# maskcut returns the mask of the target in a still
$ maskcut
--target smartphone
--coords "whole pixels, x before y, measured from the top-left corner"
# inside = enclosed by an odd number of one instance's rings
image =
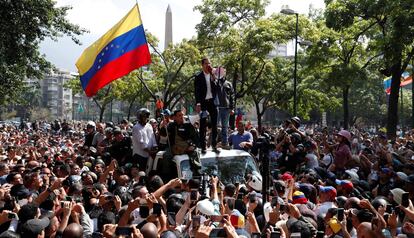
[[[408,207],[409,205],[409,194],[408,192],[404,192],[402,195],[401,200],[401,205],[404,207]]]
[[[117,226],[115,231],[115,235],[120,236],[128,236],[128,237],[132,235],[133,229],[132,227],[121,227]]]
[[[171,226],[176,226],[176,213],[172,212],[168,212],[167,216],[168,224]]]
[[[245,193],[238,193],[237,199],[242,200],[243,200],[244,194]]]
[[[393,209],[391,205],[387,205],[386,208],[386,212],[390,214],[392,213]]]
[[[324,231],[317,231],[317,233],[316,238],[324,238],[325,234]]]
[[[276,207],[278,203],[278,197],[276,196],[277,197],[272,197],[271,204],[272,207]]]
[[[271,238],[280,238],[280,232],[278,231],[274,231],[276,232],[271,232],[270,237]]]
[[[228,198],[226,201],[227,205],[231,211],[232,209],[233,211],[235,204],[235,199],[233,198]]]
[[[225,232],[224,228],[213,228],[210,233],[209,237],[212,238],[223,238],[227,237],[226,230]]]
[[[396,215],[400,215],[401,211],[401,210],[398,206],[394,208],[394,211]]]
[[[153,214],[154,214],[158,217],[161,215],[162,205],[158,203],[154,203],[153,206]]]
[[[139,208],[139,214],[141,218],[147,218],[149,215],[149,209],[147,205],[141,205]]]
[[[234,209],[236,209],[241,212],[242,211],[246,211],[246,206],[242,200],[238,199],[236,201],[235,199]]]
[[[111,201],[114,200],[114,197],[110,195],[109,196],[105,196],[105,198],[107,201]]]
[[[73,198],[70,196],[66,196],[65,199],[65,201],[71,201],[69,202],[73,201]]]
[[[337,211],[337,217],[339,221],[343,221],[344,217],[344,209],[342,208],[338,208]]]
[[[9,213],[8,215],[8,219],[15,219],[16,218],[16,214],[14,213]]]
[[[197,201],[198,190],[196,189],[192,189],[190,193],[190,200],[193,201]]]
[[[279,209],[280,213],[285,213],[286,211],[286,205],[284,204],[280,204],[280,205]]]
[[[388,222],[389,216],[389,214],[384,214],[384,216],[383,217],[386,222]]]
[[[249,202],[251,203],[255,203],[256,201],[256,193],[250,193],[249,196]]]
[[[200,227],[200,216],[196,215],[197,216],[193,216],[192,219],[192,225],[193,229],[198,229],[196,228]]]
[[[261,233],[254,232],[253,234],[252,232],[251,238],[261,238]]]
[[[223,216],[219,215],[213,215],[211,216],[210,217],[211,221],[214,222],[223,222]]]

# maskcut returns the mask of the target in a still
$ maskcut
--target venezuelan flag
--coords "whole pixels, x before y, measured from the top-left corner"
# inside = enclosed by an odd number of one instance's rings
[[[391,79],[393,78],[389,77],[387,78],[385,78],[383,82],[384,88],[385,91],[387,95],[389,95],[391,90]]]
[[[90,97],[94,95],[102,88],[106,85],[115,80],[142,66],[149,64],[151,60],[143,26],[140,16],[138,5],[135,5],[128,14],[99,39],[86,49],[84,51],[76,63],[80,76],[81,84],[87,96]]]

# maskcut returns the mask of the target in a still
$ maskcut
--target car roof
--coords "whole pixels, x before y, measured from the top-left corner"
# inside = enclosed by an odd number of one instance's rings
[[[203,154],[202,153],[200,157],[201,159],[203,158],[220,157],[224,157],[243,156],[249,156],[251,155],[247,152],[243,150],[235,150],[237,149],[225,150],[224,149],[217,152],[215,152],[211,150],[207,150],[207,152]]]
[[[204,153],[200,153],[201,156],[200,157],[201,160],[209,158],[220,157],[220,158],[227,157],[247,156],[251,157],[251,156],[248,152],[241,150],[232,149],[230,150],[220,150],[218,153],[211,150],[207,150],[207,152],[203,154]],[[187,154],[182,154],[184,155],[178,155],[174,156],[174,160],[180,162],[184,160],[188,160],[188,158],[189,158]]]

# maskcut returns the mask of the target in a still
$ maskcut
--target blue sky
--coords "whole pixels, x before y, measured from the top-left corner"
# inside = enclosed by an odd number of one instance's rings
[[[57,6],[64,6],[69,5],[73,7],[68,14],[68,18],[71,22],[79,25],[89,30],[90,32],[79,37],[82,43],[80,46],[72,42],[69,38],[65,37],[59,38],[57,42],[49,40],[44,41],[41,45],[41,52],[45,54],[47,59],[59,68],[65,69],[71,71],[76,72],[75,62],[85,48],[87,47],[101,36],[126,14],[135,3],[135,0],[57,0]],[[193,11],[194,6],[200,4],[202,0],[144,0],[138,1],[142,20],[145,28],[160,39],[160,46],[163,47],[164,43],[164,34],[165,12],[169,3],[172,9],[173,33],[173,40],[176,44],[184,38],[190,38],[195,35],[195,25],[200,22],[201,16],[197,11]],[[280,12],[282,5],[287,5],[292,9],[300,13],[307,14],[310,3],[316,8],[324,8],[324,0],[271,0],[270,4],[266,10],[268,15],[275,12]]]

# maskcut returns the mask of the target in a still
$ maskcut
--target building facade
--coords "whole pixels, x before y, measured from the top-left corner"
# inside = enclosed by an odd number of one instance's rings
[[[73,103],[72,94],[72,90],[64,87],[65,83],[74,77],[70,72],[62,70],[57,70],[44,77],[44,79],[39,81],[41,93],[42,93],[42,106],[49,109],[53,118],[60,119],[72,120]]]

